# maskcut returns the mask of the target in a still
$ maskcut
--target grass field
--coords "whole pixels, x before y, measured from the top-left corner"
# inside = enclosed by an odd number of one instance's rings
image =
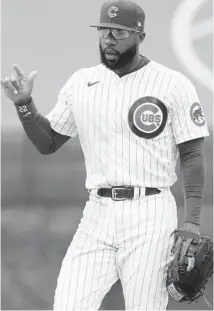
[[[51,310],[56,282],[62,259],[77,228],[78,222],[82,215],[83,208],[77,206],[56,208],[52,209],[47,207],[37,206],[26,207],[15,206],[2,209],[2,304],[1,309],[6,310]],[[100,309],[103,310],[118,310],[124,308],[124,304],[121,287],[118,281],[104,299]],[[205,233],[212,236],[212,218],[213,212],[211,206],[204,206],[202,217],[202,224],[201,233]],[[173,310],[207,310],[208,308],[202,298],[197,304],[189,305],[185,303],[181,304],[170,301],[168,309]],[[211,279],[206,290],[206,296],[212,304],[212,296],[213,288]],[[183,213],[182,209],[178,210],[179,221],[182,222]]]

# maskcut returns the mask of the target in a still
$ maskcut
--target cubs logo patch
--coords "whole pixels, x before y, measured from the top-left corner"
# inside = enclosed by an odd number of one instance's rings
[[[143,138],[150,139],[155,137],[161,134],[165,127],[167,119],[168,113],[167,108],[164,103],[157,98],[148,96],[139,99],[136,101],[134,103],[131,107],[128,114],[128,121],[130,129],[138,136]]]
[[[107,13],[110,18],[116,17],[117,15],[117,13],[116,13],[118,10],[118,8],[114,6],[113,6],[108,9],[108,13]]]
[[[192,120],[194,124],[198,126],[202,126],[205,125],[205,119],[202,109],[201,105],[199,103],[195,102],[196,103],[193,103],[190,109],[190,115]]]

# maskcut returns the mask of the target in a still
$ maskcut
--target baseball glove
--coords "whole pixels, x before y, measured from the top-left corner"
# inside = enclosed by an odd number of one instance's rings
[[[190,303],[197,300],[200,296],[204,296],[205,285],[213,273],[213,244],[209,237],[202,236],[184,229],[174,230],[175,238],[174,245],[172,248],[171,253],[173,257],[167,272],[167,279],[166,284],[169,295],[176,301],[182,302],[186,301]],[[204,298],[206,302],[210,306],[205,297]]]

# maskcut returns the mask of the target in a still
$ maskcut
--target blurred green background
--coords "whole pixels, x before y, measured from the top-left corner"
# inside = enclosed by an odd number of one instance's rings
[[[61,149],[57,153],[48,156],[40,155],[27,139],[21,129],[15,132],[2,131],[2,268],[2,310],[43,310],[52,308],[55,286],[62,260],[75,232],[83,210],[88,194],[84,187],[85,177],[85,170],[82,152],[77,139],[71,140]],[[213,187],[212,172],[212,132],[210,137],[206,138],[207,179],[206,194],[202,216],[202,225],[201,232],[213,236],[212,220],[213,216],[212,203],[212,191]],[[102,302],[101,309],[111,310],[123,309],[124,303],[120,282],[117,282]],[[209,309],[201,298],[198,304],[180,304],[170,301],[168,308],[172,310],[180,309],[203,310]],[[183,217],[183,210],[182,206],[183,200],[181,178],[172,190],[178,203],[178,209],[179,223]],[[205,294],[212,304],[212,280],[210,281]]]

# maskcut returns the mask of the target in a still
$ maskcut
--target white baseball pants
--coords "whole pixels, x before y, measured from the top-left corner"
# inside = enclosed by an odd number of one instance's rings
[[[89,200],[86,204],[81,221],[64,258],[58,280],[54,302],[54,310],[60,311],[83,310],[98,310],[105,295],[116,281],[120,278],[123,290],[126,310],[165,310],[168,302],[168,296],[166,288],[166,275],[168,266],[170,262],[170,253],[174,238],[171,234],[177,227],[177,207],[173,196],[168,189],[158,194],[125,201],[114,201],[110,198],[103,198],[91,192]]]

